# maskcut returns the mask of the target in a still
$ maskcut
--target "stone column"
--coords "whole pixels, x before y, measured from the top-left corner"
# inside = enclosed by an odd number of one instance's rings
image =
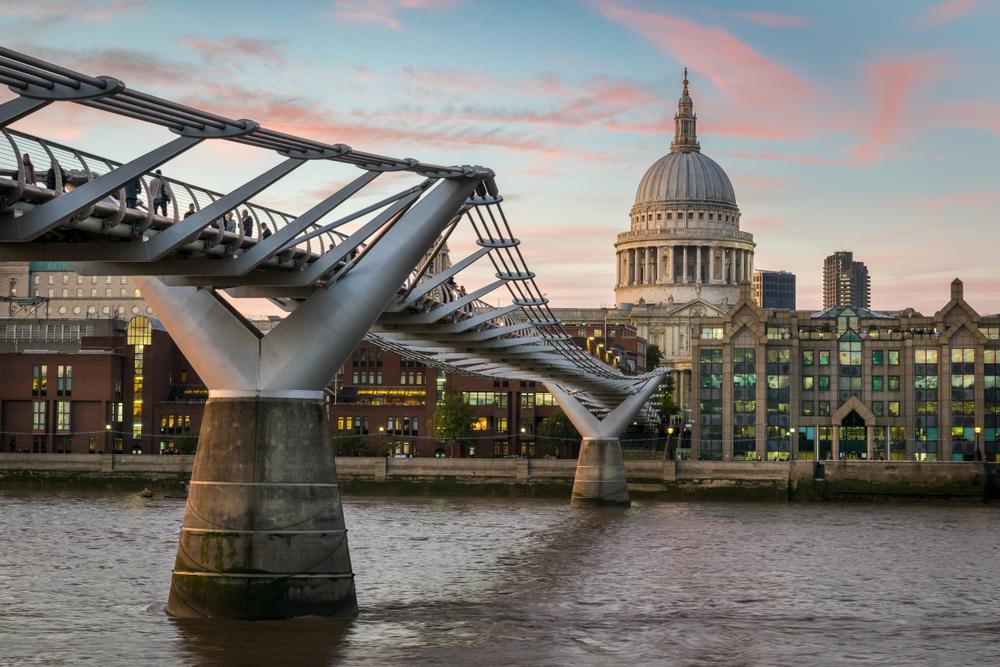
[[[688,283],[688,246],[684,245],[682,248],[682,283],[684,284]]]
[[[839,451],[840,443],[840,425],[832,425],[832,456],[833,460],[838,461],[840,460],[840,449]]]
[[[874,452],[873,447],[874,447],[873,442],[874,429],[878,427],[875,426],[866,426],[867,461],[873,461]]]
[[[628,275],[627,279],[629,285],[633,285],[635,281],[635,249],[628,249]]]
[[[712,284],[714,282],[715,262],[715,256],[716,246],[712,245],[709,248],[709,261],[708,284]]]
[[[622,268],[622,255],[621,251],[616,251],[616,286],[621,286]]]
[[[702,252],[703,246],[699,245],[695,245],[696,258],[695,281],[696,284],[702,282]]]
[[[649,247],[649,254],[650,259],[649,264],[649,278],[648,283],[652,285],[657,282],[657,272],[658,264],[657,247]]]

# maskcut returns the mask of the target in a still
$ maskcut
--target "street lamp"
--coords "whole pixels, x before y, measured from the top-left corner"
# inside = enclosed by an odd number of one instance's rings
[[[670,458],[672,458],[670,448],[671,444],[672,436],[675,430],[672,424],[667,426],[667,432],[668,436],[667,441],[667,445],[665,455]]]
[[[106,450],[110,451],[113,456],[114,453],[113,449],[110,445],[111,441],[111,433],[112,425],[108,422],[105,427],[106,431],[106,440],[105,444]]]
[[[796,444],[793,441],[793,436],[797,433],[797,429],[790,427],[788,431],[789,439],[789,452],[788,456],[790,460]]]
[[[984,460],[985,457],[982,454],[980,448],[980,438],[982,431],[982,426],[974,426],[975,440],[975,455],[977,460]]]

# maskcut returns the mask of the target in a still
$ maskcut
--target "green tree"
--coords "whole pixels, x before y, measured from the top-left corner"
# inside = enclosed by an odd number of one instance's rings
[[[661,385],[660,390],[659,399],[655,405],[658,414],[660,418],[661,422],[668,422],[670,418],[680,413],[680,411],[673,398],[673,382],[671,377]]]
[[[663,353],[657,345],[648,345],[646,349],[646,370],[652,370],[657,367],[658,367],[663,357]]]
[[[580,435],[569,419],[562,410],[561,408],[557,408],[555,412],[543,419],[538,428],[538,435],[545,438],[573,441],[579,441]]]
[[[464,401],[460,393],[455,392],[445,395],[444,400],[437,405],[432,421],[432,431],[437,439],[446,443],[461,445],[462,441],[472,435],[475,418],[474,409]]]

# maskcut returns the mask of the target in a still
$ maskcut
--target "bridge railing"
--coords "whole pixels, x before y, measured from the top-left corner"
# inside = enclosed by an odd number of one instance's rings
[[[54,162],[61,167],[55,175],[55,193],[89,180],[121,166],[120,162],[14,130],[3,129],[5,140],[0,141],[0,175],[19,181],[25,180],[25,173],[20,164],[22,154],[28,154],[35,170],[34,186],[45,187],[47,172]],[[168,176],[162,176],[173,194],[167,216],[157,216],[160,220],[175,223],[181,219],[191,203],[197,212],[221,197],[223,193],[211,190]],[[242,225],[238,218],[238,211],[249,210],[253,221],[252,238],[259,239],[263,232],[262,223],[267,224],[272,233],[293,221],[296,216],[259,204],[251,200],[233,210],[237,225],[236,236],[242,234]],[[294,248],[314,257],[343,240],[347,235],[334,230],[321,233],[315,240],[311,239],[295,244]],[[149,187],[150,175],[141,176],[142,193],[138,198],[142,204],[140,211],[147,214],[152,205]],[[306,231],[320,229],[320,223],[314,223]],[[118,206],[117,200],[109,197],[108,202]]]

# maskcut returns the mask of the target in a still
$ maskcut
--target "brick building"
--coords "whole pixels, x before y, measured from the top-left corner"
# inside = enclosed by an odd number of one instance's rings
[[[115,319],[0,320],[0,450],[46,453],[102,453],[107,452],[145,454],[193,450],[207,392],[167,333],[143,315],[125,322]]]

